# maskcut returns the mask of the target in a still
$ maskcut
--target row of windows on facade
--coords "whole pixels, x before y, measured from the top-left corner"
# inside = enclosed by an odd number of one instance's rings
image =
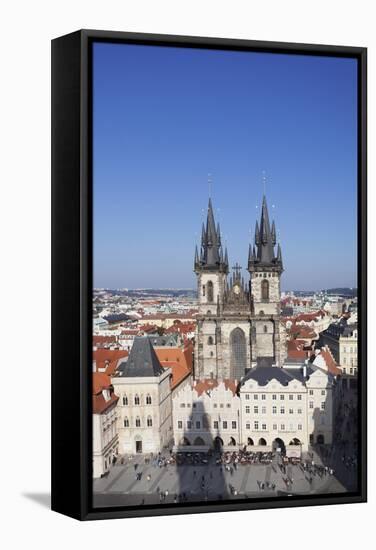
[[[349,372],[352,376],[352,374],[356,375],[357,373],[357,368],[350,367],[349,370]],[[344,373],[346,373],[346,368],[343,369]]]
[[[253,407],[253,411],[254,415],[259,413],[259,409],[258,405]],[[246,414],[250,414],[251,410],[251,406],[245,406],[245,412]],[[286,410],[284,406],[282,406],[279,410],[280,415],[281,414],[285,414]],[[267,410],[266,407],[261,407],[261,414],[267,414]],[[272,409],[272,414],[277,414],[277,406],[273,406]],[[314,402],[310,400],[309,404],[309,408],[312,409],[314,408]],[[321,410],[325,410],[325,402],[321,402],[320,406]],[[293,413],[294,415],[294,409],[290,408],[288,410],[288,414],[292,415]],[[303,409],[299,408],[297,410],[297,414],[302,414],[302,410]]]
[[[245,400],[249,400],[253,398],[254,400],[258,400],[259,396],[259,394],[249,394],[245,394]],[[279,394],[279,399],[281,400],[285,400],[285,394],[280,393],[282,394]],[[267,394],[261,394],[261,400],[266,400],[267,398]],[[296,394],[297,400],[301,400],[302,398],[302,394]],[[326,396],[326,392],[323,388],[322,390],[320,390],[322,396]],[[272,400],[277,400],[277,394],[272,394]],[[289,400],[293,400],[295,394],[289,394]],[[314,391],[315,390],[311,389],[309,391],[309,395],[314,395]]]
[[[248,430],[260,430],[267,431],[267,423],[259,423],[259,421],[254,421],[252,429],[251,427],[251,423],[246,423],[244,427]],[[228,429],[230,424],[228,421],[222,421],[221,426],[224,430]],[[218,430],[220,427],[220,421],[213,421],[213,429]],[[191,430],[193,427],[193,421],[187,421],[186,425],[186,429]],[[201,421],[196,421],[194,425],[196,429],[201,430]],[[233,430],[237,429],[237,422],[232,420],[231,425],[231,429]],[[177,421],[177,428],[181,430],[183,427],[183,421]],[[294,424],[289,424],[289,431],[295,431]],[[285,424],[281,423],[280,426],[280,430],[284,431],[286,428]],[[302,431],[303,427],[302,423],[297,425],[297,430]],[[274,424],[272,429],[276,431],[278,428],[278,424]]]
[[[259,414],[259,412],[260,408],[258,406],[254,406],[253,409],[253,414]],[[251,406],[246,406],[245,408],[245,412],[246,414],[250,414],[251,410]],[[267,408],[265,407],[261,407],[261,414],[265,415],[266,413],[267,415]],[[277,414],[277,408],[278,407],[274,406],[272,408],[272,412],[273,414]],[[288,410],[288,414],[293,415],[294,413],[294,409],[290,408]],[[281,407],[280,410],[280,414],[285,414],[285,407]],[[296,411],[297,414],[302,414],[302,409],[298,408]]]
[[[268,430],[267,425],[266,423],[261,423],[261,424],[257,421],[256,420],[253,424],[253,428],[251,428],[251,423],[246,423],[245,428],[248,430],[254,429],[252,430],[257,431],[261,429],[262,431],[266,431]],[[286,430],[286,426],[284,423],[280,424],[280,431],[284,431]],[[273,432],[278,430],[278,425],[273,423],[272,428]],[[289,424],[289,431],[295,431],[295,429],[294,424]],[[298,424],[296,429],[300,431],[304,428],[302,424]]]
[[[191,404],[190,403],[184,404],[186,403],[181,403],[180,406],[180,408],[186,408],[184,407],[190,408],[191,406]],[[219,403],[220,408],[224,408],[225,404],[223,403]],[[229,408],[231,408],[231,403],[226,403],[226,407]],[[216,404],[215,402],[213,405],[214,408],[217,408],[218,406],[217,402]],[[193,403],[192,406],[194,408],[196,408],[196,403]]]
[[[137,395],[135,395],[133,401],[135,405],[140,405],[141,403],[140,397]],[[152,399],[150,395],[148,394],[145,399],[145,404],[147,405],[151,405],[152,403]],[[125,406],[129,405],[129,401],[128,396],[123,396],[122,400],[122,404]]]
[[[142,427],[142,422],[140,417],[136,417],[135,422],[135,427]],[[153,423],[152,418],[149,416],[148,415],[146,422],[146,426],[148,427],[152,427]],[[126,417],[125,416],[123,423],[124,427],[128,428],[129,426],[130,428],[130,420]]]
[[[258,400],[259,396],[258,394],[250,395],[252,394],[245,394],[245,400],[249,400],[253,397],[254,400]],[[219,403],[219,408],[224,408],[226,404],[226,408],[231,408],[231,403]],[[190,408],[192,404],[188,403],[181,403],[179,408],[186,408],[184,407]],[[261,394],[261,400],[267,400],[267,394]],[[302,394],[297,394],[296,396],[297,400],[302,401]],[[294,400],[294,394],[289,394],[288,398],[290,401]],[[285,394],[280,394],[279,397],[280,400],[285,400]],[[327,395],[325,390],[320,390],[321,395],[323,396]],[[277,400],[277,394],[272,394],[272,400]],[[309,391],[309,395],[314,395],[314,390],[310,389]],[[218,408],[218,403],[213,403],[213,408]],[[193,403],[193,408],[196,408],[196,403]],[[247,405],[246,408],[247,410]]]
[[[276,277],[279,275],[275,272],[271,272],[273,273],[256,273],[255,272],[254,277],[261,277],[265,278],[269,277]]]
[[[348,353],[352,354],[353,353],[357,353],[357,348],[354,348],[354,350],[351,346],[348,351],[346,347],[343,347],[343,351],[344,353]]]
[[[202,286],[202,294],[205,298],[206,295],[207,302],[214,303],[214,295],[213,282],[208,280],[207,284]],[[262,301],[269,301],[269,284],[268,280],[264,279],[261,283],[261,297]],[[256,274],[256,276],[262,276],[266,277],[266,274]],[[270,277],[272,276],[269,272],[268,276]],[[277,275],[273,273],[273,277]]]
[[[349,363],[352,367],[357,366],[357,359],[351,358]],[[347,364],[347,359],[348,358],[344,357],[343,362],[344,366],[345,365]]]
[[[200,420],[193,423],[192,421],[187,421],[186,425],[187,429],[192,429],[194,425],[196,429],[200,430],[202,426],[208,428],[210,426],[203,426],[203,425]],[[183,429],[183,421],[178,420],[177,425],[178,429]],[[231,428],[233,429],[237,429],[237,422],[232,420],[231,424]],[[219,421],[214,421],[213,424],[213,428],[218,430],[219,426]],[[222,422],[223,428],[223,429],[227,429],[230,422],[224,421]]]

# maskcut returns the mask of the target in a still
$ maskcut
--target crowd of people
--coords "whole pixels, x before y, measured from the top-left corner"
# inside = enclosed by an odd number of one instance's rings
[[[159,474],[154,475],[150,467],[161,469],[173,465],[178,467],[188,465],[191,469],[195,490],[184,493],[169,494],[168,490],[162,490],[159,486],[155,489],[159,496],[160,502],[168,501],[183,502],[194,497],[194,493],[206,498],[213,498],[212,493],[222,475],[224,480],[222,497],[218,494],[215,498],[223,498],[226,493],[236,497],[240,492],[232,482],[228,483],[223,476],[224,473],[229,473],[232,478],[238,469],[245,465],[257,465],[270,466],[268,479],[257,480],[258,491],[277,491],[277,477],[283,481],[287,490],[291,490],[294,485],[293,473],[298,471],[290,466],[298,466],[302,472],[307,482],[311,485],[315,479],[320,479],[334,475],[334,469],[315,462],[312,452],[303,459],[296,457],[287,457],[282,454],[270,451],[266,452],[256,451],[251,451],[244,449],[224,452],[216,451],[186,453],[178,452],[151,454],[136,462],[137,457],[130,456],[121,460],[134,461],[133,465],[136,481],[140,481],[143,477],[144,466],[148,467],[145,473],[148,484],[154,492],[153,482]],[[342,461],[348,469],[356,467],[356,457],[343,454]],[[201,467],[210,464],[215,468],[203,469]]]

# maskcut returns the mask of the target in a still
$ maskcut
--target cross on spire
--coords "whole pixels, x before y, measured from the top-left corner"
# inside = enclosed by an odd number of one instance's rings
[[[241,267],[238,263],[237,261],[236,263],[232,268],[234,271],[237,278],[239,278],[240,273],[241,269]]]

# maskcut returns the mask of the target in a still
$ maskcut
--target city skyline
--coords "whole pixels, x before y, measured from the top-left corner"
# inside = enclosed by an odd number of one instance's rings
[[[249,242],[253,242],[254,226],[265,190],[271,216],[277,224],[277,240],[281,243],[285,271],[282,277],[282,290],[317,290],[336,287],[356,287],[356,213],[357,209],[356,108],[356,62],[351,59],[183,49],[106,44],[94,44],[94,286],[100,288],[196,288],[193,266],[195,244],[199,244],[201,225],[206,216],[208,196],[212,197],[215,216],[228,247],[230,266],[238,262],[246,268]],[[211,191],[208,185],[208,172],[212,178]],[[263,170],[266,174],[266,187],[263,181]]]

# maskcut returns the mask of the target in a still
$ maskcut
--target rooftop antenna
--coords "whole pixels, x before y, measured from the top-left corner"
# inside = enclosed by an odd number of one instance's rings
[[[263,192],[264,197],[266,194],[266,184],[267,182],[266,173],[264,169],[262,172],[262,176]]]
[[[208,190],[209,198],[211,198],[212,188],[212,175],[210,172],[208,175]]]

